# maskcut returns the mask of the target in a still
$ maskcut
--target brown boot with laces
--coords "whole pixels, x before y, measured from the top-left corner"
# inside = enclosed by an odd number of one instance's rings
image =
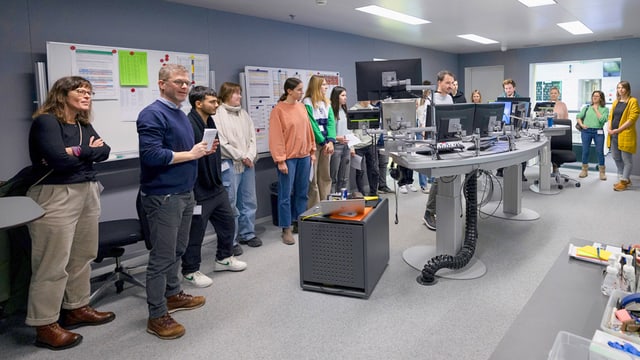
[[[169,340],[178,338],[184,335],[186,331],[184,327],[173,319],[167,312],[166,314],[158,318],[148,319],[147,332],[156,336],[161,339],[165,340]]]
[[[82,337],[80,334],[74,333],[64,329],[57,323],[53,323],[47,325],[35,327],[37,335],[35,345],[39,347],[44,347],[53,350],[59,350],[68,349],[76,346],[81,343]]]
[[[283,228],[282,231],[282,235],[281,235],[283,243],[287,245],[294,245],[295,243],[295,239],[293,235],[292,230],[289,226],[288,228]]]

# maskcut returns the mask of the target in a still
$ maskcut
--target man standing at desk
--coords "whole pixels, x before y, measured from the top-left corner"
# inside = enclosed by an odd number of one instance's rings
[[[206,150],[206,143],[202,142],[194,145],[194,133],[188,118],[180,108],[182,103],[186,99],[191,83],[186,69],[183,65],[167,64],[159,70],[158,83],[161,97],[141,111],[137,120],[141,169],[140,182],[141,201],[148,223],[152,248],[149,255],[146,277],[146,289],[149,314],[147,328],[148,332],[162,339],[175,339],[185,334],[185,328],[174,320],[169,314],[177,311],[194,309],[204,305],[206,299],[202,296],[193,296],[186,294],[181,290],[179,272],[180,260],[187,246],[195,201],[192,189],[196,180],[198,159],[214,152]]]
[[[437,73],[437,89],[433,96],[433,105],[454,104],[453,99],[450,94],[453,88],[454,76],[452,73],[446,70],[443,70]],[[438,178],[433,183],[430,191],[423,220],[427,227],[432,230],[436,230],[436,198],[438,194]]]

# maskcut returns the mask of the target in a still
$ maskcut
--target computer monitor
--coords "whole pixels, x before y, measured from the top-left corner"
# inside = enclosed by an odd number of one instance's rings
[[[475,104],[469,104],[435,105],[436,141],[441,142],[461,140],[460,134],[463,130],[466,136],[470,136],[474,130],[474,122]]]
[[[496,102],[511,102],[511,115],[522,117],[530,117],[529,107],[530,101],[531,101],[529,97],[498,97]]]
[[[511,113],[511,102],[492,102],[489,104],[501,104],[503,108],[503,115],[502,120],[503,124],[508,125],[509,125],[511,121],[510,117]]]
[[[416,107],[416,103],[415,99],[398,99],[396,100],[389,100],[381,102],[382,108],[382,117],[384,130],[395,131],[416,127],[417,114]]]
[[[550,101],[546,101],[548,102],[538,102],[536,103],[534,108],[534,112],[539,112],[544,111],[551,110],[555,107],[555,103]]]
[[[377,108],[373,109],[369,109],[349,110],[347,113],[347,127],[349,130],[366,129],[378,129],[380,126],[380,110]]]
[[[356,71],[357,101],[372,100],[382,100],[389,97],[396,99],[413,97],[418,99],[422,95],[421,91],[406,92],[406,85],[388,87],[383,85],[383,81],[392,80],[403,80],[410,79],[412,85],[420,85],[422,82],[422,70],[421,59],[416,59],[393,60],[379,61],[363,61],[355,63]]]
[[[505,107],[503,103],[488,103],[486,104],[476,104],[474,116],[473,129],[480,129],[480,137],[488,137],[491,130],[495,124],[501,121],[504,116]]]

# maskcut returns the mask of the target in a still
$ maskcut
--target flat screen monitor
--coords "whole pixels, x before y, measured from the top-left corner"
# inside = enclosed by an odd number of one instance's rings
[[[382,108],[382,117],[384,129],[390,131],[397,131],[409,128],[413,128],[416,127],[417,116],[416,105],[416,101],[413,99],[399,99],[397,100],[390,100],[381,102]]]
[[[522,117],[529,117],[530,115],[529,109],[530,99],[529,97],[498,97],[496,101],[499,102],[511,102],[511,115]]]
[[[505,108],[503,103],[488,103],[486,104],[476,104],[474,116],[473,129],[480,129],[480,137],[488,137],[490,131],[494,126],[494,125],[502,120],[504,116],[504,110]]]
[[[378,129],[380,126],[380,110],[377,108],[373,109],[369,109],[349,110],[347,113],[347,127],[349,130],[366,129]]]
[[[437,142],[441,142],[461,140],[460,136],[464,130],[465,136],[470,136],[474,130],[474,122],[475,104],[469,104],[435,105],[435,122],[436,126]]]
[[[490,104],[502,104],[503,108],[503,116],[502,120],[503,124],[508,125],[510,124],[511,107],[511,103],[509,102],[493,102]]]
[[[363,61],[355,63],[356,71],[357,101],[372,100],[382,100],[388,98],[398,99],[403,98],[418,98],[422,95],[421,91],[406,92],[406,85],[399,86],[387,87],[383,85],[383,79],[400,80],[411,79],[411,84],[418,85],[422,83],[422,70],[421,59],[416,59],[393,60],[379,61]]]
[[[554,106],[555,108],[555,103],[550,101],[546,101],[548,102],[538,102],[535,104],[534,111],[535,112],[545,111],[549,109],[553,110]]]

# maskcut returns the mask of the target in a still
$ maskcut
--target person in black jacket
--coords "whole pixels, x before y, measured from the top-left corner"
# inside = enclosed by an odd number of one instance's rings
[[[44,104],[34,113],[29,135],[29,151],[34,173],[47,174],[42,181],[28,190],[27,194],[46,211],[43,217],[28,224],[32,247],[31,263],[32,273],[29,291],[26,324],[35,327],[37,335],[35,345],[55,350],[71,348],[79,344],[83,336],[67,330],[80,326],[105,324],[115,319],[114,312],[99,312],[89,306],[91,263],[98,254],[98,223],[100,215],[100,186],[96,178],[94,163],[107,160],[111,149],[97,133],[90,123],[93,93],[91,82],[79,76],[71,76],[58,79],[53,85]]]
[[[209,287],[212,283],[212,279],[199,271],[201,262],[201,248],[207,225],[207,221],[211,222],[217,235],[217,248],[215,264],[215,271],[242,271],[247,267],[246,263],[235,259],[233,252],[233,241],[235,229],[234,213],[230,205],[227,193],[222,183],[221,172],[221,153],[217,149],[219,142],[217,137],[212,146],[213,153],[198,160],[197,180],[194,187],[194,194],[197,204],[192,221],[187,248],[182,258],[182,275],[186,281],[198,287]],[[189,92],[189,100],[192,107],[188,117],[193,129],[195,143],[202,141],[205,128],[216,128],[212,115],[214,115],[219,105],[216,92],[210,88],[202,86],[196,86]]]

